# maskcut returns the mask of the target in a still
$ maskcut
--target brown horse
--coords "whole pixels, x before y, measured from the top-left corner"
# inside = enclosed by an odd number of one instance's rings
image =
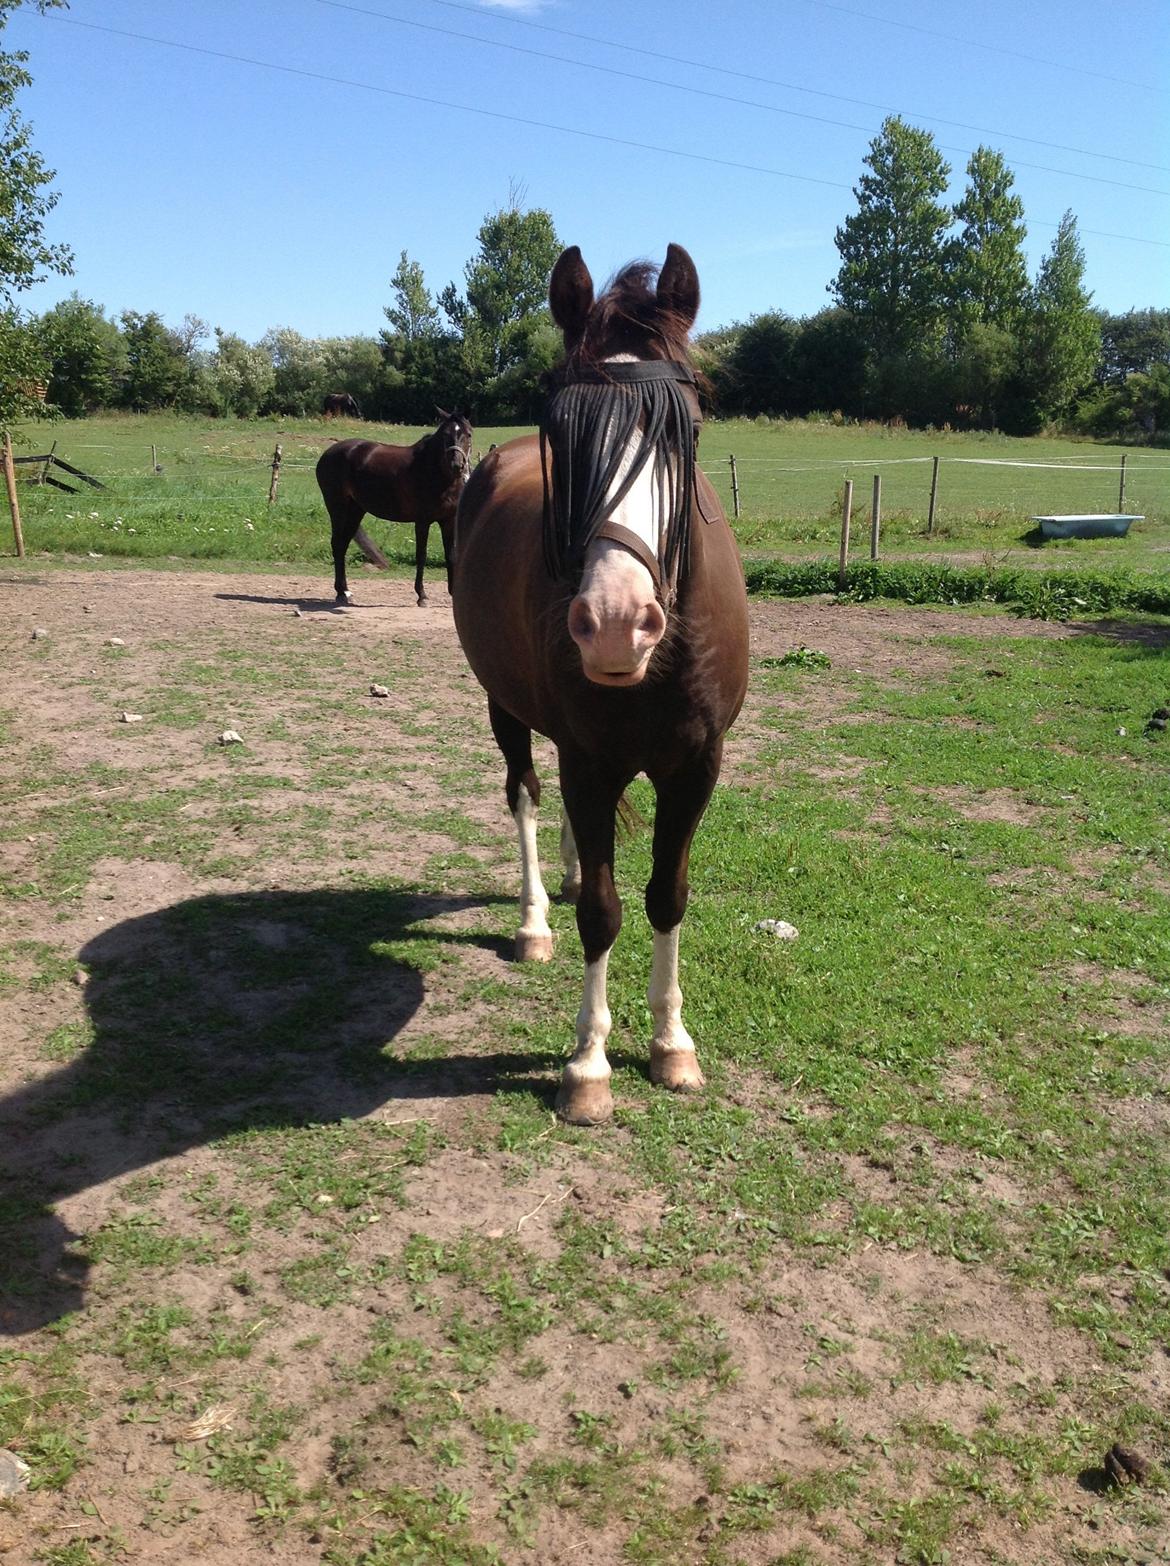
[[[656,791],[653,864],[644,904],[655,935],[648,997],[653,1018],[650,1079],[673,1090],[695,1089],[704,1083],[692,1041],[682,1024],[677,941],[686,904],[689,848],[719,774],[724,735],[741,707],[746,688],[748,633],[745,586],[735,541],[710,484],[694,463],[700,411],[686,341],[699,304],[698,277],[688,253],[672,244],[660,273],[644,262],[624,268],[599,300],[577,247],[564,251],[552,272],[549,301],[567,353],[538,436],[504,444],[478,466],[463,494],[458,517],[454,599],[456,627],[471,667],[488,694],[490,723],[507,765],[506,796],[521,840],[522,916],[516,956],[543,961],[551,955],[552,939],[537,857],[536,814],[540,791],[530,748],[533,729],[555,742],[566,819],[562,834],[566,895],[575,896],[586,970],[575,1053],[565,1068],[556,1105],[563,1120],[586,1125],[603,1121],[613,1112],[605,1045],[612,1024],[606,1000],[606,966],[622,920],[613,878],[615,815],[627,784],[644,771]]]
[[[349,393],[333,393],[325,396],[323,403],[323,414],[326,419],[341,415],[360,419],[362,416],[360,407],[355,398]]]
[[[415,524],[415,590],[419,606],[427,602],[423,579],[427,542],[432,521],[438,522],[442,538],[449,590],[451,586],[455,512],[470,470],[472,426],[464,414],[437,409],[441,420],[437,430],[407,447],[356,439],[337,442],[323,453],[316,467],[317,480],[331,520],[337,603],[353,603],[346,576],[346,552],[356,536],[360,547],[374,563],[385,569],[388,562],[359,525],[366,513],[388,520]]]

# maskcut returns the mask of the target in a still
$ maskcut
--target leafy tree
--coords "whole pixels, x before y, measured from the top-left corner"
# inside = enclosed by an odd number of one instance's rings
[[[794,397],[800,412],[837,411],[854,417],[863,411],[865,387],[865,356],[861,328],[857,318],[841,308],[828,307],[802,321],[795,346],[793,365]]]
[[[298,415],[320,412],[323,396],[333,387],[327,387],[324,356],[320,343],[304,336],[290,327],[277,327],[269,330],[260,341],[260,345],[272,361],[274,380],[269,411]]]
[[[478,250],[465,267],[466,296],[461,298],[453,282],[443,292],[439,300],[449,320],[464,340],[464,359],[469,376],[483,383],[523,360],[526,345],[532,341],[526,321],[545,312],[549,274],[561,248],[551,214],[543,209],[520,210],[520,193],[513,189],[508,206],[486,216],[477,234]]]
[[[837,301],[859,320],[871,358],[879,362],[920,350],[940,338],[946,295],[945,234],[951,223],[951,212],[938,199],[945,190],[950,170],[930,135],[893,116],[886,118],[865,159],[868,169],[854,189],[859,208],[835,234],[842,265],[830,289]]]
[[[1019,325],[1027,304],[1028,276],[1022,244],[1026,234],[1022,200],[1011,192],[1015,180],[1001,153],[981,145],[967,164],[968,186],[954,209],[955,219],[963,226],[958,236],[949,242],[946,252],[951,296],[955,311],[952,334],[960,343],[975,326],[989,326],[1010,332]]]
[[[1024,340],[1025,354],[1021,367],[1023,383],[1044,417],[1058,416],[1070,409],[1075,397],[1090,381],[1101,352],[1101,328],[1099,319],[1090,307],[1091,296],[1083,286],[1085,259],[1073,213],[1066,210],[1048,254],[1043,259],[1031,294],[1029,314]]]
[[[755,316],[741,329],[735,347],[726,361],[722,390],[727,401],[721,405],[725,410],[751,414],[787,414],[793,411],[792,366],[799,327],[784,312],[774,311]]]
[[[154,408],[174,407],[188,400],[193,380],[193,367],[190,356],[195,340],[187,323],[196,320],[188,316],[184,331],[170,330],[157,312],[141,313],[127,310],[120,316],[126,355],[126,371],[120,397],[122,406],[138,411]]]
[[[383,309],[396,337],[410,343],[421,337],[431,335],[439,330],[439,310],[426,287],[423,270],[419,263],[409,260],[407,251],[403,250],[391,285],[396,303]]]
[[[210,394],[213,411],[243,417],[253,417],[266,405],[272,394],[275,382],[275,370],[270,356],[260,345],[250,345],[239,336],[216,327],[216,348],[205,371],[204,382]]]
[[[31,145],[31,128],[15,108],[18,92],[31,83],[25,51],[0,51],[0,427],[21,417],[41,414],[45,410],[33,387],[43,380],[46,368],[43,351],[16,306],[16,297],[52,272],[65,275],[72,271],[72,256],[67,246],[47,242],[43,224],[59,198],[50,188],[54,175]],[[0,34],[22,1],[0,0]],[[62,0],[32,0],[38,10],[44,12]]]
[[[116,323],[106,317],[100,306],[73,293],[36,319],[35,330],[48,364],[48,401],[69,417],[79,417],[94,409],[112,404],[126,372],[125,344]]]
[[[1103,381],[1119,383],[1135,372],[1149,372],[1156,366],[1170,366],[1170,310],[1151,308],[1133,309],[1123,314],[1099,313],[1102,338],[1102,355],[1099,372]]]

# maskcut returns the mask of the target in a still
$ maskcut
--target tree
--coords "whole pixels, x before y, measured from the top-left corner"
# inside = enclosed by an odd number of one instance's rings
[[[842,264],[829,292],[860,321],[872,361],[879,362],[929,348],[940,336],[946,297],[946,270],[943,238],[951,223],[951,212],[937,200],[945,190],[950,170],[930,135],[893,116],[886,118],[864,161],[871,172],[862,175],[854,191],[859,208],[835,233]]]
[[[127,367],[124,342],[115,322],[106,318],[101,307],[74,292],[35,320],[34,330],[45,354],[48,367],[48,401],[68,417],[79,417],[94,409],[113,403]]]
[[[1059,416],[1069,410],[1077,394],[1087,386],[1099,359],[1101,348],[1101,323],[1090,307],[1091,296],[1084,288],[1085,255],[1079,240],[1075,216],[1066,210],[1049,251],[1042,261],[1030,300],[1029,317],[1024,337],[1025,349],[1022,378],[1043,417]]]
[[[967,165],[968,186],[953,215],[962,226],[960,234],[949,242],[946,251],[950,292],[954,307],[952,338],[961,343],[974,326],[990,326],[1009,333],[1019,326],[1027,304],[1028,276],[1022,243],[1026,235],[1022,200],[1011,192],[1014,178],[1001,153],[982,146],[973,153]]]
[[[384,313],[397,337],[408,343],[437,332],[439,328],[439,310],[426,287],[423,270],[419,263],[409,260],[407,250],[402,250],[399,264],[391,283],[396,302],[394,306],[385,306]]]
[[[525,321],[544,312],[550,272],[561,248],[551,214],[543,209],[521,210],[522,192],[512,189],[508,206],[486,216],[477,234],[478,250],[465,267],[466,297],[461,297],[452,283],[440,295],[441,306],[464,341],[464,356],[469,376],[488,381],[524,358],[525,345],[531,341]]]
[[[55,176],[31,145],[31,129],[15,107],[18,92],[32,82],[25,68],[28,53],[0,51],[0,426],[44,411],[36,389],[45,369],[42,350],[16,305],[16,297],[52,272],[70,274],[73,259],[67,246],[47,242],[43,223],[60,198],[49,188]],[[22,1],[0,0],[0,33]],[[38,10],[44,12],[62,0],[32,0]]]
[[[205,371],[204,384],[210,394],[209,399],[215,412],[253,418],[271,397],[275,382],[275,372],[270,355],[259,345],[250,345],[239,336],[216,327],[216,348]]]
[[[1147,373],[1157,366],[1170,366],[1170,310],[1151,308],[1132,309],[1124,314],[1099,313],[1102,338],[1102,355],[1098,373],[1106,383],[1120,383],[1135,372]]]
[[[188,356],[197,338],[168,329],[158,312],[122,312],[121,322],[126,354],[126,372],[120,398],[122,405],[135,411],[174,406],[185,400],[193,379],[193,367]]]

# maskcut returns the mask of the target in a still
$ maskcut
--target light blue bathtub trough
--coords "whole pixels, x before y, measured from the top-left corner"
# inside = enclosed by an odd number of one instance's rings
[[[1035,516],[1031,519],[1038,524],[1045,538],[1057,539],[1125,536],[1132,522],[1144,520],[1144,516],[1115,513],[1111,514],[1064,514],[1041,516]]]

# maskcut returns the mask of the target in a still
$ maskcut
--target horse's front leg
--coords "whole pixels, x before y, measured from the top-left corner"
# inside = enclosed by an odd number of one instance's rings
[[[560,763],[561,783],[566,812],[579,861],[580,886],[576,915],[585,963],[583,994],[576,1022],[576,1050],[564,1070],[556,1102],[558,1117],[571,1124],[596,1125],[612,1116],[611,1070],[605,1048],[613,1023],[607,1000],[607,971],[610,952],[620,930],[622,913],[613,878],[615,812],[622,787],[601,777],[582,760],[561,754]]]
[[[424,571],[429,533],[431,523],[427,521],[415,522],[415,558],[416,570],[414,587],[418,606],[424,606],[428,603],[424,582]]]
[[[681,1020],[682,994],[679,982],[679,934],[689,895],[687,876],[690,845],[718,777],[723,746],[720,740],[710,751],[668,777],[655,781],[657,799],[653,845],[653,869],[646,891],[646,911],[654,931],[652,963],[648,997],[654,1028],[650,1049],[650,1076],[653,1083],[678,1091],[697,1090],[705,1084],[693,1041]]]
[[[531,731],[489,697],[489,715],[492,731],[507,763],[506,794],[508,806],[517,828],[521,863],[521,923],[515,939],[515,956],[518,961],[549,961],[553,951],[553,936],[547,920],[549,901],[540,873],[537,838],[537,814],[540,797],[540,785],[534,769],[531,746]]]

